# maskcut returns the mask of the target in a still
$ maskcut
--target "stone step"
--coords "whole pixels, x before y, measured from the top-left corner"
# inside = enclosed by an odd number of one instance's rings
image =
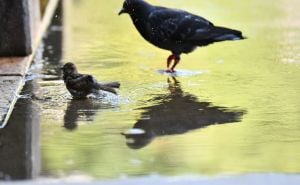
[[[56,8],[58,4],[59,0],[49,0],[42,20],[38,17],[40,16],[39,12],[40,10],[35,6],[40,0],[28,0],[31,11],[31,18],[32,40],[32,52],[29,56],[21,57],[14,56],[10,57],[0,57],[0,111],[0,128],[4,128],[7,122],[17,100],[19,92],[20,92],[24,84],[24,79],[27,71],[32,61],[39,44],[50,23]],[[32,12],[33,10],[37,12]]]

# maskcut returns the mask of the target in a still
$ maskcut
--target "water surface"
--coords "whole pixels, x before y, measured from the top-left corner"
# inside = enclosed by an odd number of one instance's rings
[[[72,100],[61,81],[50,77],[38,79],[39,89],[34,92],[38,104],[41,108],[41,156],[43,176],[59,177],[80,174],[99,179],[157,174],[170,176],[191,174],[200,175],[214,175],[271,172],[284,173],[300,173],[300,66],[300,21],[300,15],[296,8],[299,2],[294,0],[261,1],[255,0],[249,2],[229,0],[225,2],[220,0],[206,1],[192,0],[188,1],[180,0],[173,1],[159,0],[150,0],[156,4],[181,8],[206,17],[216,24],[242,30],[249,39],[242,41],[218,43],[205,48],[200,48],[191,54],[182,56],[182,61],[178,66],[180,74],[174,77],[158,72],[166,66],[165,61],[169,53],[154,47],[142,39],[132,24],[128,16],[116,16],[123,1],[76,0],[67,2],[62,40],[62,51],[46,43],[45,48],[40,60],[46,60],[46,65],[39,68],[44,74],[58,76],[58,63],[70,61],[76,63],[81,72],[95,75],[101,81],[119,80],[122,85],[118,97],[107,94],[96,100]],[[55,59],[51,58],[51,52],[58,53],[52,56],[61,56]],[[52,31],[58,28],[52,26]]]

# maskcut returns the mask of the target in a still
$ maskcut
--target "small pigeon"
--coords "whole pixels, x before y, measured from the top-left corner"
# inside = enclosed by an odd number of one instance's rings
[[[154,6],[142,0],[125,0],[123,7],[119,13],[119,15],[125,13],[129,14],[136,28],[143,37],[143,38],[159,48],[171,51],[172,53],[167,60],[167,68],[166,72],[175,72],[175,66],[179,63],[181,54],[184,53],[188,54],[194,50],[199,46],[206,46],[215,42],[230,40],[238,40],[245,39],[240,31],[222,27],[214,26],[214,24],[207,20],[201,17],[182,10],[162,7],[158,6]],[[171,64],[174,59],[172,67]]]
[[[112,82],[103,84],[98,82],[97,81],[92,75],[78,73],[76,66],[72,63],[67,63],[62,67],[63,75],[63,79],[66,86],[66,87],[71,94],[74,98],[79,99],[85,98],[90,94],[96,94],[101,90],[109,92],[114,94],[118,94],[114,88],[119,88],[121,83],[117,82]]]

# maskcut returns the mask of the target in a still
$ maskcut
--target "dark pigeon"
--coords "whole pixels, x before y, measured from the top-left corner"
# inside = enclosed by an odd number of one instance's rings
[[[66,87],[73,97],[76,98],[82,99],[87,97],[87,95],[95,93],[96,94],[101,90],[109,92],[114,94],[118,94],[114,88],[119,88],[121,83],[117,82],[113,82],[102,84],[98,82],[97,81],[93,76],[86,74],[82,74],[78,73],[76,66],[72,63],[67,63],[62,67],[63,73],[63,79],[66,86]]]
[[[158,6],[154,6],[142,0],[125,0],[123,7],[119,14],[128,13],[130,16],[135,26],[139,32],[147,41],[160,48],[171,51],[172,53],[167,60],[167,72],[173,72],[180,59],[180,55],[183,53],[189,53],[196,49],[199,46],[206,46],[215,42],[230,40],[240,40],[245,38],[240,31],[222,27],[214,26],[214,24],[207,20],[201,17],[182,10],[166,8]],[[174,59],[174,63],[171,67],[171,63]]]

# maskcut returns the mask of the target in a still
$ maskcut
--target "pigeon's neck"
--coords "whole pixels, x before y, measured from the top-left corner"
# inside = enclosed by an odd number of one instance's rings
[[[139,16],[131,15],[131,18],[135,26],[138,30],[141,34],[145,28],[146,29],[147,20],[147,16]]]
[[[151,12],[154,7],[150,4],[144,1],[139,0],[136,4],[132,5],[131,9],[130,9],[129,13],[131,17],[136,17],[134,18],[139,17],[148,16]]]
[[[147,21],[149,16],[151,12],[154,8],[153,6],[147,3],[148,2],[141,1],[141,3],[135,8],[133,12],[130,13],[130,16],[133,22],[136,27],[140,32],[141,33],[144,31],[142,30],[146,28]]]

